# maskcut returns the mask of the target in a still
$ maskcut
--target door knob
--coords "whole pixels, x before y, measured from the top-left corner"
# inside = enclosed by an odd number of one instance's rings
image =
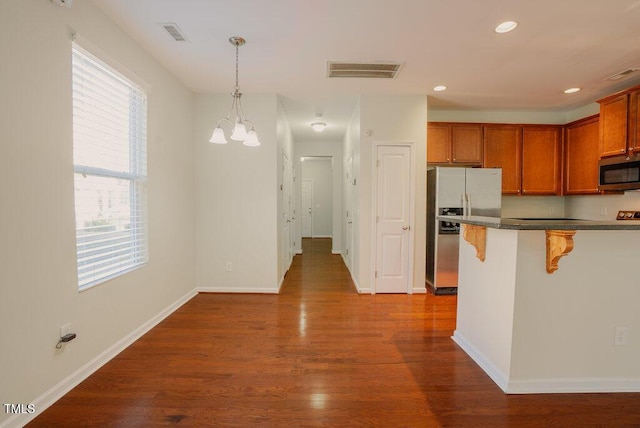
[[[406,226],[402,226],[402,230],[409,230],[410,228],[410,226],[404,225]]]

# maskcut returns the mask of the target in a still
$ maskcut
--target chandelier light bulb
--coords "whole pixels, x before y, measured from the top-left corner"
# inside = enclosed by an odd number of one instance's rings
[[[233,140],[238,141],[243,141],[247,139],[247,133],[245,125],[238,120],[235,125],[233,132],[230,138]]]
[[[224,132],[222,128],[218,126],[214,130],[212,136],[210,140],[209,139],[210,143],[219,144],[227,144],[228,142],[225,137]]]
[[[260,146],[261,144],[258,139],[256,131],[252,129],[247,133],[247,137],[243,142],[243,144],[247,146],[254,147]]]

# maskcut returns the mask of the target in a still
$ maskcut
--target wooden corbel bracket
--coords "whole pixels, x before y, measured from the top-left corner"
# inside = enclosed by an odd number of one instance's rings
[[[481,262],[485,262],[486,236],[486,227],[477,225],[463,224],[463,238],[473,246],[475,247],[476,251],[476,256]]]
[[[561,257],[570,253],[574,246],[573,237],[577,231],[573,230],[546,230],[546,269],[549,274],[555,272],[558,268],[558,263]]]

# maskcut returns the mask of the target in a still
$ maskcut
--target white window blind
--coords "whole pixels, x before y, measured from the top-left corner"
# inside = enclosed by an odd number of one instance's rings
[[[145,192],[146,172],[146,123],[147,117],[146,94],[141,88],[75,43],[72,49],[74,177],[78,281],[80,289],[87,288],[146,264],[148,260],[147,216]]]

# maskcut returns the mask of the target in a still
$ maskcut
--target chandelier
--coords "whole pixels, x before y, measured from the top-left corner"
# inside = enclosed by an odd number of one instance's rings
[[[235,88],[231,94],[232,100],[231,110],[228,116],[218,121],[217,125],[213,132],[212,136],[209,141],[216,144],[226,144],[228,143],[221,125],[224,121],[234,127],[230,139],[237,141],[242,141],[244,145],[255,147],[261,144],[258,139],[256,131],[254,130],[253,123],[244,116],[241,101],[242,94],[239,90],[238,75],[238,70],[239,46],[245,45],[246,41],[242,37],[237,36],[229,38],[229,42],[236,48]],[[233,121],[229,118],[235,114]],[[247,132],[247,125],[251,128]]]

